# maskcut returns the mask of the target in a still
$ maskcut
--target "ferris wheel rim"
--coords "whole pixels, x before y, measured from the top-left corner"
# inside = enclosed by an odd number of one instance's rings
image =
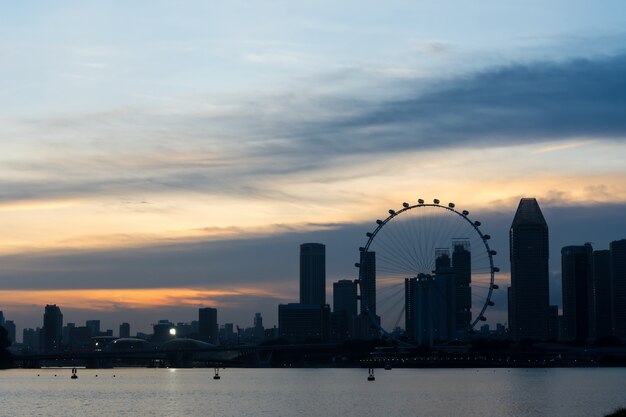
[[[494,289],[498,288],[495,284],[495,272],[499,271],[494,265],[493,257],[497,253],[491,249],[488,243],[490,236],[482,233],[480,229],[481,223],[470,219],[468,210],[458,211],[454,203],[448,203],[448,205],[442,205],[438,199],[434,199],[432,203],[427,203],[418,198],[418,203],[412,205],[408,203],[404,202],[401,209],[397,210],[391,209],[388,211],[389,215],[383,220],[376,220],[377,226],[373,232],[367,232],[368,241],[365,246],[359,248],[359,253],[367,253],[376,236],[383,227],[394,218],[403,213],[421,207],[434,207],[444,209],[459,216],[470,224],[473,229],[479,236],[485,248],[487,256],[489,260],[489,283],[488,292],[484,303],[479,312],[471,322],[468,328],[469,331],[473,330],[477,323],[486,320],[484,314],[488,307],[493,305],[491,298]],[[360,262],[354,265],[359,267],[359,287],[360,301],[363,302],[363,271]],[[370,317],[378,328],[378,330],[388,336],[389,334],[380,323],[376,323],[375,318]],[[368,307],[366,304],[366,312],[370,316]]]

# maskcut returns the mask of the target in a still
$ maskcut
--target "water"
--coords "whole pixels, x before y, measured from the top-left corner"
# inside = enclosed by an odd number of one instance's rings
[[[303,416],[346,417],[350,416],[475,417],[601,417],[620,406],[626,406],[626,368],[551,369],[412,369],[376,370],[376,382],[367,382],[367,369],[221,369],[221,380],[213,380],[213,369],[127,369],[90,370],[78,369],[78,380],[70,380],[71,369],[0,370],[0,416],[7,416],[254,416]]]

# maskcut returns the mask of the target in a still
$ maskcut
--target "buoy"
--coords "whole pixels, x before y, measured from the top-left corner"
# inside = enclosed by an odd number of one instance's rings
[[[219,368],[215,368],[215,374],[213,378],[214,380],[218,380],[222,378],[220,377],[219,372]]]
[[[373,368],[369,368],[368,374],[369,373],[367,380],[370,381],[374,381],[375,379],[374,373],[374,369]]]
[[[77,373],[77,372],[76,368],[72,368],[72,374],[71,379],[76,379],[78,378]]]

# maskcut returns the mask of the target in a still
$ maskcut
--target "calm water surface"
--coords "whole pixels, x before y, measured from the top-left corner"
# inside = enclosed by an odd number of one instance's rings
[[[485,417],[493,416],[512,417],[600,417],[620,406],[626,406],[626,368],[599,369],[412,369],[376,370],[376,382],[368,382],[366,369],[227,369],[221,371],[222,380],[212,380],[213,372],[207,369],[135,369],[79,370],[79,378],[71,381],[69,369],[12,370],[0,372],[0,416],[273,416],[346,416]]]

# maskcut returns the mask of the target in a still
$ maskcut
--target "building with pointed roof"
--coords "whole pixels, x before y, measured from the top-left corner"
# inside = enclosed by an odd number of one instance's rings
[[[524,339],[546,340],[549,336],[549,269],[548,265],[549,253],[548,226],[535,198],[522,198],[520,202],[511,226],[509,235],[511,271],[511,287],[509,297],[509,315],[509,324],[512,338],[517,341]]]

